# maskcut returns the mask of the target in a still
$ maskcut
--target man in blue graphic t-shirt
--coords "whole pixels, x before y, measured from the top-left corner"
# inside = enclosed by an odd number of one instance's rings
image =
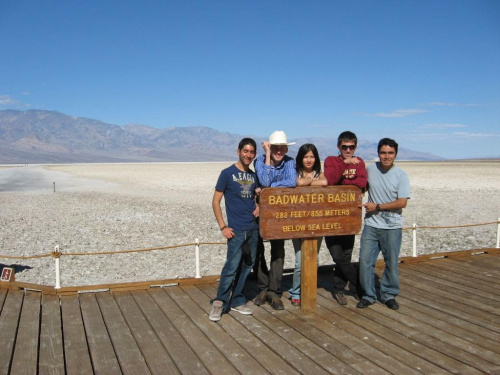
[[[247,301],[243,293],[243,287],[255,261],[258,237],[258,225],[256,219],[258,215],[258,208],[255,197],[255,191],[258,186],[257,175],[249,168],[256,155],[256,142],[250,138],[245,138],[240,141],[237,152],[239,161],[222,171],[216,185],[212,203],[212,207],[221,232],[227,240],[227,258],[220,277],[217,295],[211,302],[212,308],[208,318],[212,321],[220,321],[222,313],[232,310],[248,316],[252,313],[251,309],[246,305]],[[224,197],[228,224],[225,224],[221,206],[222,197]]]

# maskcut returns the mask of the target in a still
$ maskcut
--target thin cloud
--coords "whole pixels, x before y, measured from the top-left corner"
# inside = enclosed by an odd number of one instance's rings
[[[429,124],[421,126],[421,128],[432,129],[441,129],[460,128],[464,128],[468,127],[467,125],[459,124]]]
[[[428,103],[421,105],[424,106],[457,106],[460,104],[451,102],[450,103],[446,102],[430,102],[432,103]]]
[[[19,103],[18,101],[13,99],[8,95],[0,95],[0,106],[10,106],[15,105]]]
[[[478,133],[460,132],[456,132],[452,134],[455,136],[465,138],[485,138],[496,137],[500,137],[500,133],[494,134],[496,133]]]
[[[398,109],[391,112],[384,113],[366,114],[363,116],[368,117],[375,117],[394,118],[398,118],[405,117],[428,112],[428,110],[424,109]]]

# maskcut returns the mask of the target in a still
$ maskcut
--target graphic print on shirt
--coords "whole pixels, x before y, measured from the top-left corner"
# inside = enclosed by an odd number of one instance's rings
[[[247,198],[252,199],[253,197],[252,185],[255,183],[255,179],[254,175],[244,172],[240,172],[232,175],[233,181],[236,182],[240,185],[240,196],[243,198]]]
[[[352,169],[346,168],[343,173],[343,178],[346,179],[354,179],[356,176],[356,169]]]

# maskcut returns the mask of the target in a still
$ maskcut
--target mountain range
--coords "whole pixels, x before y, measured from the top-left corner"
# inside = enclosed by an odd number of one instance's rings
[[[199,126],[193,127],[171,127],[160,129],[144,125],[131,125],[120,126],[82,117],[74,117],[54,111],[38,110],[1,110],[0,115],[0,164],[88,163],[97,162],[194,162],[233,161],[236,157],[236,149],[239,141],[246,136],[253,137],[258,144],[267,138],[267,136],[244,135],[219,131],[212,128]],[[322,160],[329,155],[337,155],[336,138],[330,137],[289,138],[289,141],[297,143],[289,148],[289,155],[295,156],[300,145],[311,142],[317,146]],[[356,154],[366,160],[373,160],[377,158],[377,142],[359,140]],[[442,160],[436,155],[400,148],[398,154],[399,160]],[[268,129],[270,133],[276,129]]]

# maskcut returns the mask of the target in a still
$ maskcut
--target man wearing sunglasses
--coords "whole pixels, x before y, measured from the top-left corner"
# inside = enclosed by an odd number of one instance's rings
[[[353,185],[358,187],[364,191],[367,183],[367,174],[364,161],[359,157],[354,156],[357,145],[357,137],[353,132],[345,131],[339,135],[337,145],[339,152],[339,156],[330,156],[325,159],[324,166],[324,173],[329,185]],[[355,235],[343,235],[339,236],[325,236],[325,242],[335,264],[334,275],[334,296],[338,303],[345,306],[348,303],[344,293],[348,281],[351,289],[355,289],[357,295],[361,297],[361,290],[356,269],[352,262],[352,254],[355,241]]]

